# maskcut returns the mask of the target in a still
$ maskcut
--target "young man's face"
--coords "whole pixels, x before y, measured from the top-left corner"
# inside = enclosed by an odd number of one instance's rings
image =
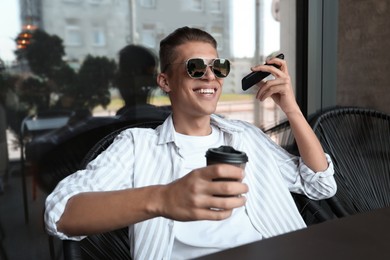
[[[218,100],[221,94],[222,90],[223,79],[217,78],[212,71],[210,67],[208,67],[205,75],[199,79],[192,79],[187,73],[185,62],[191,58],[201,58],[205,59],[209,62],[218,57],[216,49],[211,44],[202,42],[190,42],[185,44],[181,45],[176,48],[177,55],[177,59],[173,61],[170,68],[171,72],[166,75],[166,87],[162,86],[160,81],[160,85],[169,95],[171,100],[173,113],[177,116],[178,115],[189,117],[198,117],[207,116],[215,112]]]

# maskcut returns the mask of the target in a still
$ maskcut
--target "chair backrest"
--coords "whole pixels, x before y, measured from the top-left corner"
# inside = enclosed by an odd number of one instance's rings
[[[101,139],[96,143],[95,144],[84,157],[82,161],[81,160],[80,168],[85,168],[88,163],[97,157],[100,153],[108,148],[112,143],[117,135],[124,130],[130,128],[155,128],[163,123],[163,121],[151,121],[149,122],[141,122],[133,124],[129,126],[125,126],[111,132]]]
[[[341,107],[332,109],[319,114],[311,120],[312,127],[319,139],[326,153],[330,155],[334,163],[335,169],[335,178],[338,186],[338,190],[335,196],[328,201],[335,214],[339,217],[384,207],[390,206],[390,116],[380,112],[368,109],[349,107]]]
[[[63,240],[64,260],[89,259],[131,259],[130,254],[130,246],[127,227],[102,234],[91,235],[80,241]],[[137,127],[140,128],[155,128],[160,125],[163,121],[154,121],[152,122],[143,122],[123,127],[112,132],[107,135],[94,145],[85,156],[81,163],[80,167],[83,168],[92,160],[111,145],[117,135],[125,129]]]
[[[130,245],[128,235],[128,228],[124,228],[102,234],[89,236],[80,241],[64,240],[63,243],[64,260],[84,260],[88,259],[101,260],[111,259],[126,260],[130,260]]]
[[[266,129],[264,129],[264,133],[265,133],[272,139],[282,147],[286,150],[292,154],[297,155],[299,155],[298,148],[296,144],[295,140],[289,121],[286,120],[270,128]]]
[[[36,170],[35,175],[35,179],[41,190],[50,193],[60,181],[69,175],[83,167],[82,162],[86,158],[86,154],[91,151],[95,144],[107,135],[119,129],[145,124],[145,128],[149,124],[161,123],[163,121],[158,121],[148,122],[150,121],[119,120],[112,118],[108,118],[105,120],[87,122],[78,126],[73,127],[68,126],[50,134],[50,136],[42,136],[34,142],[30,144],[27,150],[28,159],[32,165],[35,165]]]

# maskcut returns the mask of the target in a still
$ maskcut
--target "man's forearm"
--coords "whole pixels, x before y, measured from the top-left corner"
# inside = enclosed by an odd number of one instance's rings
[[[63,214],[57,224],[58,231],[62,232],[69,236],[87,235],[106,232],[117,229],[152,218],[156,217],[156,204],[160,195],[161,186],[156,186],[122,190],[118,191],[94,192],[81,193],[73,197],[68,201]]]
[[[289,121],[301,156],[306,165],[315,172],[327,170],[328,165],[323,149],[318,139],[310,126],[307,122],[303,115],[300,111],[296,111],[287,114],[288,119]]]

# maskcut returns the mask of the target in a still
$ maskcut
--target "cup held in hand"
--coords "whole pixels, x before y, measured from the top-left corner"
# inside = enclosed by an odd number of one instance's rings
[[[206,152],[207,164],[208,165],[210,165],[218,163],[222,163],[235,165],[244,169],[247,162],[248,162],[248,158],[246,154],[246,153],[237,150],[230,146],[221,146],[217,148],[211,148]]]
[[[209,165],[221,163],[234,165],[243,169],[245,169],[245,166],[248,161],[248,157],[247,156],[244,152],[237,150],[230,146],[221,146],[217,148],[210,148],[206,153],[207,165]],[[236,181],[238,180],[232,179],[219,179],[215,181]]]
[[[243,169],[245,169],[246,163],[248,162],[248,158],[246,154],[246,153],[237,150],[230,146],[221,146],[217,148],[210,148],[206,153],[207,165],[211,165],[221,163],[234,165]],[[215,181],[238,181],[240,180],[228,178],[219,178],[217,179],[212,180]],[[233,197],[235,196],[225,195],[216,195],[214,196],[221,197]]]

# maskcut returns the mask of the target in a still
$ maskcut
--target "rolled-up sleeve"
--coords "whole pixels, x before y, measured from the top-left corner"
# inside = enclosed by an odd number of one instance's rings
[[[47,197],[45,205],[45,216],[44,214],[46,228],[47,232],[51,235],[53,235],[61,239],[81,240],[85,236],[79,236],[69,237],[63,233],[58,231],[56,223],[58,222],[63,213],[65,209],[66,204],[70,198],[77,194],[81,192],[82,189],[78,189],[76,185],[74,188],[66,187],[69,183],[70,186],[72,181],[67,178],[58,184],[57,188]],[[78,172],[73,175],[79,174]]]
[[[311,199],[318,200],[332,197],[337,192],[337,186],[334,177],[334,166],[330,156],[325,154],[328,165],[327,169],[321,172],[315,172],[308,167],[304,162],[301,157],[294,155],[290,153],[279,145],[267,135],[259,129],[246,124],[246,136],[249,136],[245,141],[245,149],[252,151],[254,155],[252,157],[263,161],[258,164],[258,168],[263,165],[268,165],[269,169],[267,170],[271,171],[273,167],[277,167],[280,174],[290,192],[304,194]],[[262,156],[257,155],[262,152]]]
[[[328,164],[327,169],[323,171],[319,172],[315,172],[308,167],[303,161],[301,157],[297,157],[293,156],[288,160],[283,163],[280,167],[283,176],[288,186],[290,191],[297,193],[304,194],[310,198],[316,200],[325,199],[331,197],[335,194],[337,190],[337,186],[334,177],[334,168],[333,163],[329,155],[325,153]]]
[[[328,168],[324,171],[320,172],[313,172],[303,161],[301,157],[299,160],[299,173],[303,180],[303,191],[309,198],[316,199],[323,199],[331,197],[335,194],[337,190],[337,186],[334,177],[334,168],[333,163],[329,155],[325,153],[328,164]]]

